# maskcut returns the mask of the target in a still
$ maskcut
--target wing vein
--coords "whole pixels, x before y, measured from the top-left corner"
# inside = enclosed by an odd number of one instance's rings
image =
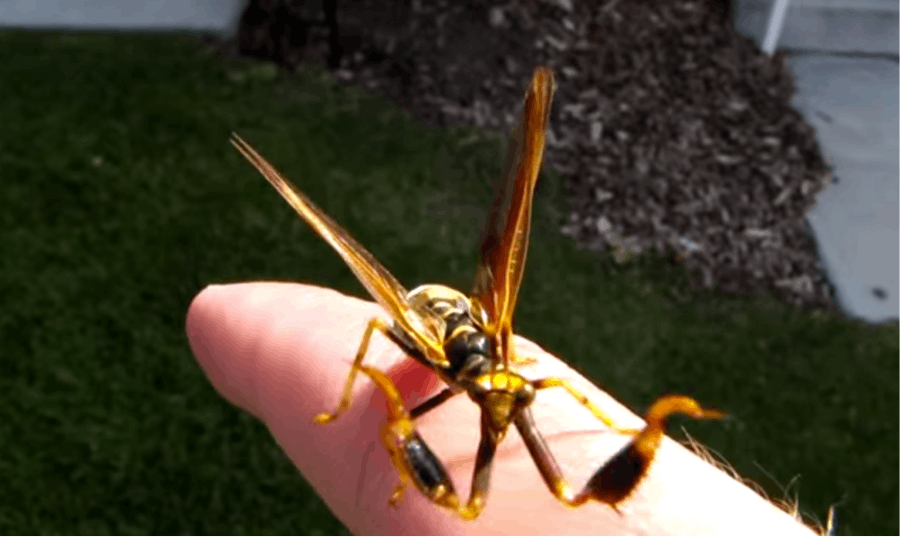
[[[407,299],[408,292],[374,257],[339,225],[269,163],[245,141],[234,133],[231,143],[267,180],[299,215],[341,256],[360,282],[373,297],[414,341],[423,350],[432,357],[443,357],[443,351],[439,339],[429,329],[436,324],[427,319],[431,313],[414,309]]]

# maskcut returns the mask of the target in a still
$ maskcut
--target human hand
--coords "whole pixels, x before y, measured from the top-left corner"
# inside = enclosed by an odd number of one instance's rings
[[[487,506],[479,518],[469,523],[432,504],[412,486],[398,510],[386,505],[398,477],[378,439],[386,403],[367,377],[358,377],[352,407],[334,423],[316,426],[311,418],[318,413],[333,410],[369,319],[386,315],[377,305],[314,286],[279,283],[253,283],[208,287],[195,298],[188,313],[186,329],[195,357],[216,389],[227,400],[264,421],[284,451],[338,517],[355,534],[602,534],[811,535],[810,529],[672,440],[665,439],[649,472],[631,497],[620,505],[621,514],[600,503],[589,503],[577,509],[566,508],[548,491],[516,431],[511,430],[497,452]],[[542,390],[532,407],[536,421],[568,480],[576,490],[629,439],[604,429],[591,414],[561,390]],[[416,421],[419,431],[446,466],[462,498],[466,499],[478,441],[479,410],[465,395],[457,396]],[[364,362],[387,373],[406,396],[409,408],[436,392],[441,384],[435,374],[405,356],[394,344],[377,335],[370,346]],[[570,380],[621,426],[640,428],[643,421],[563,363],[522,338],[517,338],[517,351],[538,361],[520,369],[527,378],[559,376]]]

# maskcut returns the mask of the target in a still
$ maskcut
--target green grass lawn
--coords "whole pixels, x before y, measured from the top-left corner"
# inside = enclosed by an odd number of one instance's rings
[[[493,177],[501,170],[499,141],[465,130],[449,132],[423,128],[392,107],[357,90],[339,87],[314,70],[284,78],[260,63],[217,60],[187,37],[3,32],[0,42],[0,297],[0,534],[235,534],[330,533],[346,531],[308,487],[261,425],[219,399],[193,361],[182,328],[189,300],[207,283],[268,279],[311,281],[362,296],[363,292],[335,253],[320,241],[228,143],[229,132],[239,132],[375,253],[409,288],[428,281],[468,289]],[[607,257],[579,250],[558,231],[566,211],[556,176],[547,173],[539,187],[530,259],[518,309],[517,330],[563,357],[639,412],[664,391],[683,392],[733,415],[727,422],[688,424],[691,432],[778,499],[798,493],[801,509],[822,519],[835,502],[842,533],[898,534],[898,326],[875,328],[825,312],[796,309],[769,298],[738,298],[689,293],[681,269],[649,257],[621,267]],[[779,487],[800,476],[787,495]]]

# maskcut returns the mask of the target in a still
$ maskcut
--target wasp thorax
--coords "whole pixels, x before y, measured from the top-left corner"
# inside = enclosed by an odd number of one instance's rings
[[[418,307],[426,308],[438,315],[444,324],[443,336],[444,340],[443,346],[445,357],[450,364],[443,372],[459,381],[477,377],[487,372],[491,366],[491,343],[473,321],[470,301],[461,293],[453,289],[438,285],[423,285],[409,293],[409,301]]]

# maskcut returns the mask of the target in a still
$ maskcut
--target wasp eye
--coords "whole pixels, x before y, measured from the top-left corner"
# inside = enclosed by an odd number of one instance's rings
[[[531,402],[534,398],[535,394],[535,390],[531,384],[524,384],[520,389],[516,391],[516,399],[519,404],[526,404]]]

